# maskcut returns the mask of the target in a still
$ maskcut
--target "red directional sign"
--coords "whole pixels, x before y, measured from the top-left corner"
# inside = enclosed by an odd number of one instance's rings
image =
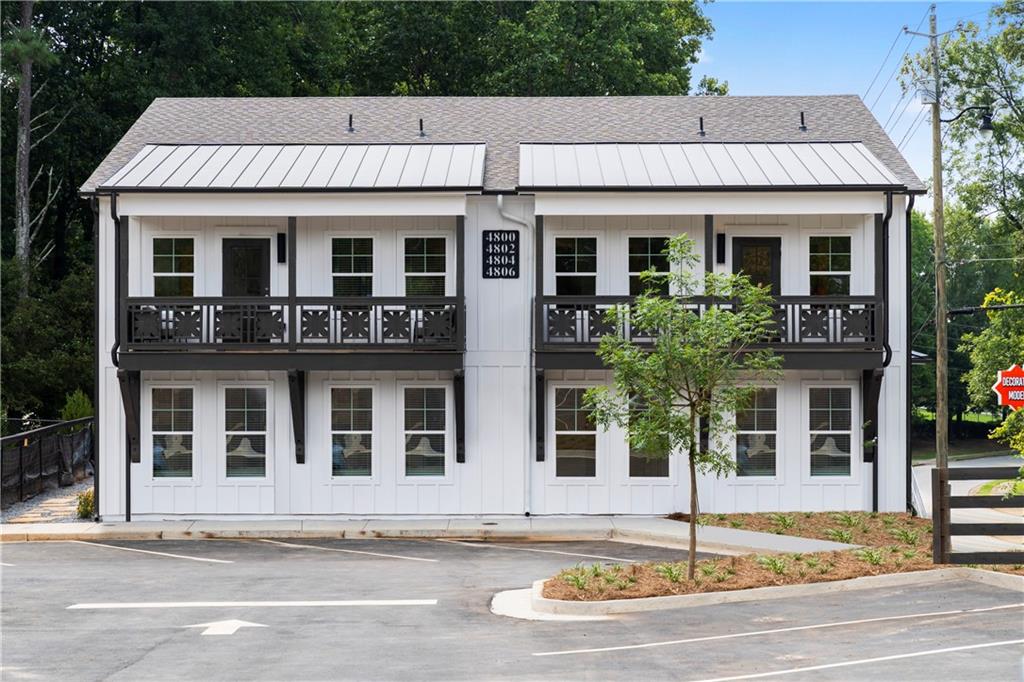
[[[1008,406],[1015,410],[1024,409],[1024,369],[1019,365],[1015,364],[1008,369],[999,371],[997,381],[992,387],[998,396],[998,404]]]

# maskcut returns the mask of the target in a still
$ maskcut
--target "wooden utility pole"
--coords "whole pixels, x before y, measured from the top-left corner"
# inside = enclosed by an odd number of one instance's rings
[[[949,416],[948,393],[948,338],[947,334],[946,253],[944,234],[944,219],[942,150],[940,97],[941,93],[939,54],[936,8],[934,4],[930,7],[929,30],[932,72],[934,79],[934,96],[931,106],[931,119],[933,156],[932,163],[933,167],[932,180],[935,270],[936,285],[935,294],[936,377],[936,467],[942,469],[948,467],[948,428]]]

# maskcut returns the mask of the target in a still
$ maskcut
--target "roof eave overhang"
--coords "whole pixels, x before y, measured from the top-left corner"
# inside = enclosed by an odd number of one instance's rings
[[[516,191],[529,193],[546,192],[601,192],[605,193],[614,192],[640,193],[653,192],[677,192],[681,193],[700,192],[801,192],[869,192],[876,191],[901,193],[905,192],[918,193],[922,192],[909,190],[905,185],[799,185],[743,186],[721,185],[717,186],[518,186]]]

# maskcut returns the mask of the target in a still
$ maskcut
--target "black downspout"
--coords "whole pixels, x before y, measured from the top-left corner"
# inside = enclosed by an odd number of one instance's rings
[[[875,234],[875,244],[881,246],[881,259],[882,269],[881,276],[876,272],[875,281],[881,283],[882,311],[882,333],[884,357],[882,364],[883,371],[892,361],[892,352],[889,342],[889,250],[888,242],[889,226],[893,210],[893,192],[885,192],[886,203],[885,211],[880,224],[876,223],[876,230],[881,229],[881,234]],[[872,461],[872,511],[878,512],[878,496],[879,462],[881,451],[881,433],[877,423],[873,425],[875,434],[874,455]],[[876,289],[875,296],[877,297],[879,293]],[[876,253],[876,263],[879,261]]]
[[[120,344],[121,316],[127,312],[120,309],[121,296],[120,257],[121,222],[117,212],[117,202],[116,193],[110,193],[110,212],[114,225],[115,261],[115,299],[117,307],[115,317],[114,342],[110,350],[111,361],[114,367],[119,367],[118,353]]]
[[[905,407],[906,487],[906,502],[908,511],[912,511],[912,436],[911,432],[912,416],[912,380],[913,360],[911,336],[912,332],[911,270],[912,266],[912,214],[915,201],[915,194],[908,194],[908,199],[905,218],[906,243],[905,248],[905,266],[906,270],[905,285],[905,316],[906,320],[905,341],[905,376],[906,384]]]
[[[90,206],[93,216],[94,276],[94,363],[94,390],[93,394],[94,414],[92,431],[93,469],[94,482],[93,487],[93,519],[98,523],[101,519],[99,511],[100,489],[99,458],[100,412],[101,407],[100,392],[101,373],[100,336],[101,327],[99,317],[101,294],[99,282],[100,248],[100,234],[99,201],[95,196],[90,199]]]

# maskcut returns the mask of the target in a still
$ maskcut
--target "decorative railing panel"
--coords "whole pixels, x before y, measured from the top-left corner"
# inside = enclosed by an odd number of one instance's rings
[[[458,329],[458,299],[452,297],[380,298],[299,297],[293,303],[286,297],[242,298],[201,297],[197,298],[129,298],[127,305],[127,350],[204,350],[286,350],[388,349],[458,350],[461,346],[462,331]]]
[[[781,296],[774,300],[775,333],[765,343],[773,348],[786,349],[839,347],[872,350],[881,348],[882,303],[872,297],[837,297]],[[603,336],[620,330],[634,341],[641,342],[652,339],[652,333],[635,325],[629,314],[630,296],[563,297],[546,296],[541,298],[537,335],[542,348],[550,349],[595,348]],[[731,307],[735,303],[702,297],[691,297],[684,303],[699,315],[710,307]],[[619,305],[621,313],[613,319],[609,319],[608,312]]]

